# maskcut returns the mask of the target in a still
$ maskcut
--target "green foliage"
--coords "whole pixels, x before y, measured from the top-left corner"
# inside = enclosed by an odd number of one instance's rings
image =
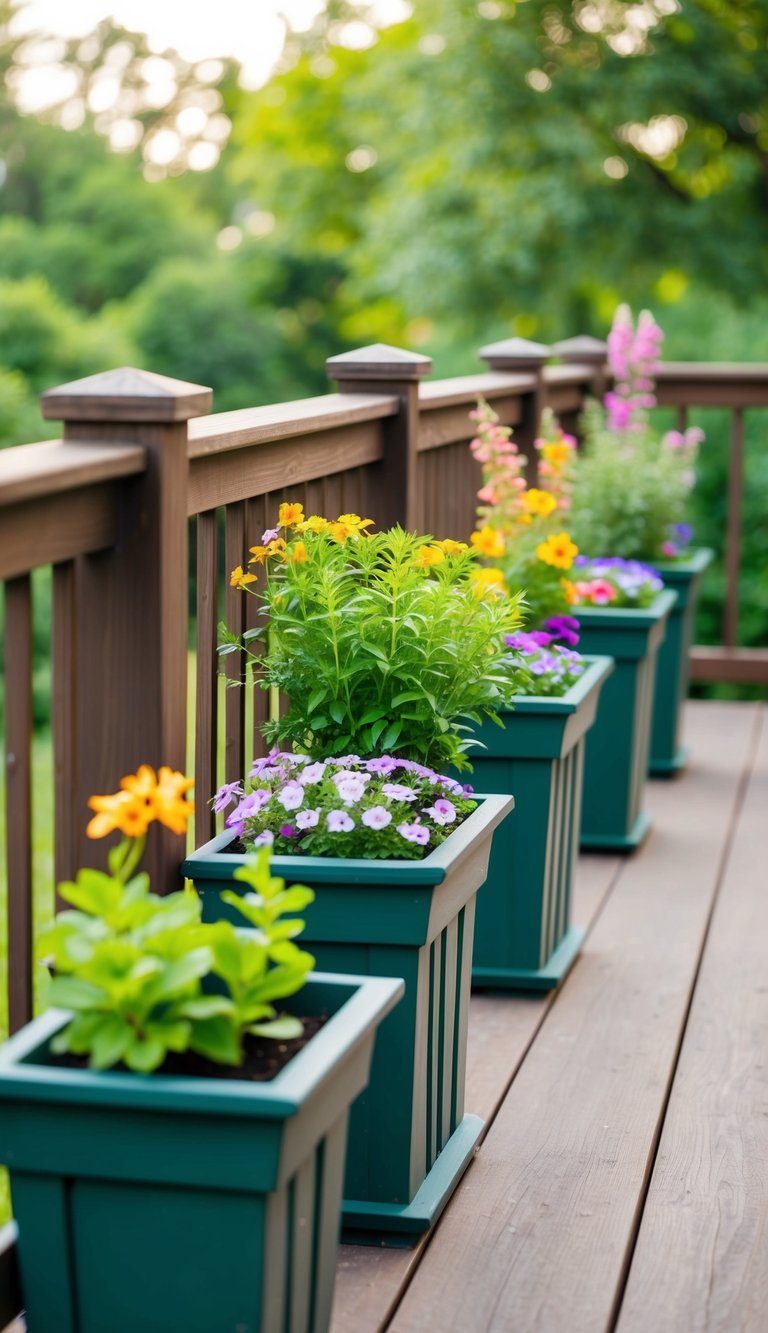
[[[311,902],[313,891],[298,886],[286,891],[283,881],[271,878],[266,850],[246,863],[236,876],[251,888],[248,894],[222,896],[250,922],[250,929],[237,928],[228,921],[202,925],[200,897],[190,888],[164,897],[150,893],[148,877],[141,873],[125,883],[117,876],[81,869],[75,882],[60,885],[60,894],[75,910],[63,911],[40,937],[39,954],[53,971],[47,994],[47,1004],[73,1011],[73,1017],[52,1042],[54,1052],[88,1056],[91,1068],[106,1069],[119,1064],[143,1074],[161,1067],[168,1054],[191,1051],[222,1064],[239,1065],[243,1057],[243,1038],[249,1033],[282,1041],[302,1034],[299,1020],[276,1013],[274,1003],[299,991],[315,960],[292,943],[304,922],[281,919]],[[223,984],[223,994],[205,993],[204,982],[213,977]]]
[[[591,557],[615,556],[648,561],[663,558],[662,546],[668,541],[672,527],[685,519],[689,492],[685,474],[690,470],[690,459],[684,450],[665,447],[657,433],[648,427],[633,434],[619,434],[607,428],[603,409],[593,401],[585,411],[583,421],[585,447],[575,467],[570,522],[572,536],[583,553]]]
[[[339,541],[332,531],[307,532],[281,556],[268,557],[268,580],[264,592],[256,594],[268,615],[267,653],[252,660],[263,687],[281,690],[288,699],[287,712],[264,728],[268,738],[315,756],[327,756],[351,751],[365,757],[382,753],[403,754],[439,769],[451,764],[466,768],[464,733],[484,716],[495,717],[514,691],[514,675],[505,659],[504,635],[520,627],[519,597],[483,594],[473,579],[473,553],[445,554],[438,543],[397,528],[367,536],[357,532]]]

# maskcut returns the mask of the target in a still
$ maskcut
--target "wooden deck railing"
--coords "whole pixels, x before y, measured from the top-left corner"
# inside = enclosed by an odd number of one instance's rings
[[[185,768],[189,606],[195,605],[195,765],[198,842],[210,835],[214,823],[207,803],[219,780],[237,778],[259,746],[267,696],[231,688],[220,705],[216,627],[223,616],[234,629],[247,627],[254,601],[230,589],[225,575],[272,524],[282,498],[301,499],[307,512],[360,512],[382,525],[397,521],[438,534],[464,536],[473,526],[479,470],[466,445],[472,433],[468,412],[482,394],[530,451],[542,406],[548,404],[573,428],[588,393],[605,382],[604,347],[580,340],[560,347],[566,364],[546,366],[548,350],[514,339],[482,350],[488,371],[456,379],[424,381],[432,365],[426,357],[379,347],[331,359],[328,370],[339,391],[303,401],[210,415],[211,391],[138,371],[109,372],[44,394],[44,416],[64,422],[64,440],[0,451],[0,578],[5,584],[4,638],[6,873],[8,886],[9,1022],[15,1030],[32,1010],[32,846],[31,842],[33,570],[52,566],[53,605],[50,629],[52,743],[54,763],[54,874],[60,880],[104,851],[83,838],[89,793],[114,790],[120,777],[143,760]],[[728,593],[723,648],[694,649],[694,672],[700,679],[768,682],[768,652],[737,648],[739,562],[744,410],[768,407],[768,366],[666,365],[659,376],[659,400],[684,414],[692,406],[726,405],[733,416],[726,554]],[[147,865],[157,886],[174,884],[179,848],[171,835],[155,840]],[[235,680],[240,667],[235,656],[226,660]]]

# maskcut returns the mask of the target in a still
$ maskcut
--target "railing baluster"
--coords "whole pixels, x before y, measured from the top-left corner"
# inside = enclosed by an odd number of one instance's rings
[[[215,833],[215,817],[208,803],[217,788],[218,692],[217,624],[218,620],[218,515],[214,509],[197,516],[196,582],[197,643],[196,666],[195,765],[195,796],[196,800],[195,831],[198,847]]]
[[[54,768],[54,867],[56,883],[73,878],[78,868],[78,843],[75,833],[75,823],[71,816],[72,774],[77,771],[76,683],[77,673],[77,612],[75,563],[69,561],[55,566],[53,572],[52,631],[52,721]],[[80,813],[85,820],[87,812],[84,808]],[[57,899],[57,906],[62,907],[64,903]]]
[[[677,428],[682,434],[686,431],[688,423],[688,406],[684,405],[680,405],[677,410]]]
[[[242,653],[231,653],[224,658],[225,670],[228,682],[225,694],[225,780],[229,782],[241,780],[244,769],[244,681],[245,677]],[[228,628],[235,634],[241,635],[245,628],[245,591],[230,587],[230,573],[237,565],[247,565],[248,551],[246,541],[246,502],[242,501],[227,506],[225,512],[225,617]]]
[[[723,622],[724,645],[728,648],[736,647],[738,636],[739,604],[739,580],[741,557],[744,429],[744,417],[742,408],[734,408],[732,414],[729,462],[728,491],[728,504],[725,559],[726,563],[726,598]]]
[[[6,673],[6,828],[8,895],[8,1006],[9,1030],[14,1033],[32,1017],[32,805],[31,780],[32,700],[32,607],[31,578],[26,575],[8,581],[5,586],[5,661],[12,666]]]
[[[260,543],[264,532],[276,522],[277,512],[269,497],[263,496],[249,500],[247,510],[247,543],[249,548]],[[269,715],[269,693],[257,686],[247,686],[251,693],[252,748],[254,757],[260,757],[267,753],[261,730]],[[245,619],[247,628],[252,629],[264,624],[264,618],[257,615],[258,603],[254,597],[246,595]],[[265,570],[263,566],[254,565],[249,568],[257,577],[256,589],[263,589],[265,582]],[[253,640],[250,645],[251,652],[263,652],[265,645]]]

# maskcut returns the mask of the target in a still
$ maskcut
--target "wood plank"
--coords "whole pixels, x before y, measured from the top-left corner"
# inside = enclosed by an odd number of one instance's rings
[[[531,391],[535,377],[528,373],[491,371],[447,379],[426,381],[419,385],[419,399],[421,411],[428,413],[444,407],[463,405],[468,410],[474,406],[478,398],[482,397],[491,402],[501,398],[514,398]]]
[[[119,483],[112,482],[104,485],[86,487],[19,502],[4,510],[0,522],[0,579],[15,578],[41,566],[62,562],[78,556],[100,551],[115,544],[118,534]]]
[[[762,1333],[768,1305],[768,1073],[764,1056],[768,1017],[768,989],[766,985],[768,813],[768,726],[764,709],[761,747],[742,808],[706,946],[618,1326],[618,1333],[678,1333],[682,1329],[705,1333]]]
[[[3,450],[0,454],[0,508],[24,501],[143,472],[146,467],[146,451],[140,446],[58,440],[25,445]]]
[[[581,958],[549,1014],[473,1164],[426,1251],[390,1327],[400,1333],[422,1330],[562,1330],[591,1333],[608,1328],[621,1284],[680,1041],[723,850],[729,830],[757,710],[707,704],[696,712],[697,763],[684,783],[653,792],[648,803],[658,825],[641,855],[628,862],[598,919]]]
[[[353,424],[372,421],[397,414],[399,406],[397,396],[380,392],[373,393],[336,393],[279,404],[262,406],[209,415],[190,422],[189,431],[189,458],[194,459],[207,454],[233,450],[259,443],[282,441],[320,431],[329,433]]]
[[[32,596],[30,577],[26,576],[7,582],[5,590],[5,722],[7,907],[8,915],[8,1019],[10,1034],[17,1031],[32,1018],[32,813],[31,788],[32,698]]]
[[[490,1122],[555,996],[540,997],[474,995],[471,1000],[469,1023],[466,1108]],[[420,1262],[427,1240],[414,1250],[379,1249],[362,1246],[341,1246],[338,1266],[331,1333],[371,1333],[384,1325],[398,1298],[399,1291]],[[574,896],[575,919],[588,926],[608,893],[622,863],[618,858],[585,856],[578,859]]]
[[[218,787],[217,762],[218,728],[218,681],[219,661],[217,653],[218,635],[218,515],[216,509],[199,515],[196,526],[196,615],[197,619],[195,733],[195,840],[198,848],[215,834],[215,816],[209,802]]]
[[[72,775],[78,768],[77,749],[77,608],[75,562],[67,562],[53,568],[52,627],[52,722],[54,769],[54,875],[57,884],[75,877],[78,867],[78,841],[75,836],[71,814],[71,793]],[[57,908],[64,908],[63,900],[57,900]]]
[[[225,694],[225,782],[242,781],[244,771],[245,735],[245,665],[243,652],[226,655],[223,660],[227,683]],[[237,566],[247,567],[248,551],[246,543],[246,504],[242,502],[227,507],[225,518],[225,621],[230,631],[239,636],[244,632],[247,591],[230,586],[230,572]]]
[[[690,662],[692,679],[709,681],[763,684],[768,683],[768,649],[731,648],[702,646],[697,646],[691,649]]]

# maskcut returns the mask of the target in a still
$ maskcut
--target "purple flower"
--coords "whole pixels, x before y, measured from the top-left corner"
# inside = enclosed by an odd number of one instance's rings
[[[280,826],[279,831],[280,836],[290,839],[298,836],[297,829],[291,824],[286,823]]]
[[[319,817],[320,813],[319,809],[304,809],[299,811],[296,817],[296,826],[303,831],[316,827],[319,821]]]
[[[417,793],[411,788],[402,784],[392,783],[386,783],[382,785],[382,794],[389,799],[399,801],[413,801],[417,799]]]
[[[340,767],[356,766],[360,764],[361,762],[360,756],[352,754],[347,756],[336,757],[331,761]]]
[[[326,826],[329,832],[349,832],[355,827],[355,823],[345,810],[333,810],[328,813],[326,817]]]
[[[298,781],[304,786],[313,785],[322,780],[326,770],[326,763],[321,761],[310,764],[302,770],[298,777]]]
[[[464,794],[466,789],[454,779],[444,776],[440,776],[436,778],[436,784],[446,789],[455,795],[460,797]],[[470,794],[473,789],[469,788]]]
[[[216,813],[220,813],[230,805],[235,800],[243,795],[243,790],[240,782],[233,782],[221,786],[216,794],[214,801],[213,808]]]
[[[437,824],[443,826],[455,822],[457,814],[454,804],[443,797],[435,801],[434,805],[424,812]]]
[[[337,791],[340,798],[346,805],[356,804],[362,797],[365,793],[365,784],[361,779],[361,775],[344,775],[336,783]]]
[[[274,843],[274,834],[269,830],[264,830],[253,839],[253,847],[270,846]]]
[[[305,792],[303,787],[298,781],[290,780],[277,795],[277,799],[286,811],[290,811],[298,809],[303,803]]]
[[[550,618],[545,623],[545,628],[554,640],[561,640],[573,648],[579,643],[580,624],[577,618],[564,614]]]
[[[266,546],[272,542],[278,540],[279,536],[279,529],[273,528],[274,529],[269,529],[264,532],[261,539],[261,545]]]
[[[271,798],[271,793],[266,789],[260,788],[245,796],[240,804],[239,811],[241,817],[253,817],[259,813],[269,802]]]
[[[227,817],[225,823],[228,828],[232,829],[236,837],[240,838],[243,835],[245,826],[237,809]]]
[[[368,827],[377,830],[382,829],[392,822],[392,814],[383,807],[379,805],[371,808],[363,813],[362,818],[362,823]]]
[[[372,774],[380,774],[386,776],[393,772],[397,768],[398,764],[390,755],[368,760],[365,766],[368,772]]]
[[[429,830],[424,826],[418,823],[402,823],[397,828],[397,832],[405,839],[410,842],[421,845],[426,845],[429,841]]]

